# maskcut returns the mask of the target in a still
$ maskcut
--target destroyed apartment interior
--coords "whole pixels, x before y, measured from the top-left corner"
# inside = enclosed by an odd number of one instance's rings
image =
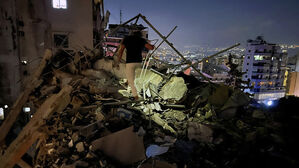
[[[270,22],[260,26],[260,30],[243,36],[245,29],[240,34],[234,28],[229,35],[225,33],[224,22],[218,14],[222,12],[237,12],[241,10],[224,10],[239,5],[242,10],[246,3],[249,9],[255,10],[258,5],[279,11],[278,6],[294,6],[284,15],[293,14],[293,28],[285,28],[290,32],[296,29],[298,35],[299,25],[298,2],[293,0],[267,3],[254,0],[241,2],[234,0],[219,2],[165,0],[161,1],[125,0],[0,0],[0,168],[257,168],[294,168],[299,167],[299,109],[299,36],[287,34],[294,44],[290,45],[281,36],[263,32],[274,32],[275,26]],[[209,30],[201,34],[206,43],[225,41],[219,48],[203,47],[187,51],[187,41],[198,37],[199,32],[189,32],[198,25],[203,25],[195,31],[205,30],[205,24],[216,22],[216,26],[207,26]],[[226,34],[216,39],[212,32],[215,27],[215,32]],[[227,16],[233,20],[242,18],[234,13]],[[206,22],[201,23],[202,15],[208,18]],[[173,9],[174,13],[158,15]],[[215,11],[214,16],[209,16],[211,10]],[[138,57],[141,62],[131,62]],[[273,28],[269,29],[268,24],[272,24]],[[245,30],[254,31],[253,27]],[[217,16],[218,22],[212,20]]]

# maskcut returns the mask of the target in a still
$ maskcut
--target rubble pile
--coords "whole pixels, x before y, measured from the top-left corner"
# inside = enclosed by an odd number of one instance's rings
[[[126,82],[119,78],[122,70],[118,70],[112,67],[112,60],[103,59],[98,51],[89,51],[85,53],[76,53],[68,55],[64,52],[58,53],[48,61],[42,73],[43,81],[29,96],[27,103],[32,109],[33,119],[40,108],[54,95],[58,94],[66,87],[72,88],[68,98],[54,103],[61,108],[55,108],[47,118],[40,118],[44,123],[38,130],[43,134],[35,145],[35,153],[33,157],[33,167],[61,167],[65,168],[86,167],[144,167],[167,167],[171,168],[180,167],[200,168],[211,167],[279,167],[295,167],[299,160],[290,146],[296,144],[296,137],[292,138],[292,134],[289,129],[297,128],[298,114],[293,112],[291,116],[282,116],[284,109],[276,108],[273,112],[260,109],[252,106],[250,97],[237,88],[233,88],[225,85],[199,81],[192,76],[187,76],[183,74],[164,74],[153,69],[137,69],[135,83],[141,99],[137,101],[130,100],[130,90],[127,86]],[[293,102],[298,100],[294,98]]]

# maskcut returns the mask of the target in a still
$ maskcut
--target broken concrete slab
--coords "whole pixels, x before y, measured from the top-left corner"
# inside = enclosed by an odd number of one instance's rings
[[[174,99],[178,101],[184,96],[187,91],[188,90],[184,80],[182,77],[178,77],[174,76],[164,85],[159,93],[160,96],[164,99]]]
[[[167,122],[160,117],[163,116],[159,113],[153,112],[153,111],[151,104],[146,104],[148,105],[142,106],[139,107],[141,111],[145,116],[151,118],[149,119],[153,121],[162,127],[163,129],[167,130],[176,135],[178,133],[170,126],[169,126]]]
[[[248,105],[250,100],[250,97],[240,90],[235,90],[227,101],[223,106],[221,109],[221,110],[225,110],[225,109],[238,107]]]
[[[212,105],[216,106],[217,107],[222,107],[227,101],[229,97],[229,94],[230,90],[229,86],[227,86],[222,84],[218,86],[208,98],[208,102]]]
[[[163,78],[159,75],[149,70],[144,70],[142,75],[141,72],[142,70],[139,68],[138,67],[135,71],[135,85],[138,92],[142,92],[140,91],[142,90],[146,91],[149,88],[154,92],[152,96],[158,96],[154,93],[158,93],[158,88],[163,80]]]
[[[96,140],[92,142],[92,148],[91,148],[93,151],[100,150],[108,156],[109,156],[115,159],[121,163],[126,165],[134,163],[141,160],[145,159],[145,151],[143,141],[143,137],[138,136],[137,134],[133,132],[133,126],[127,128],[117,132],[111,134]]]
[[[119,68],[113,67],[113,63],[114,61],[110,59],[101,59],[97,61],[96,61],[94,65],[94,68],[97,70],[104,70],[108,72],[109,72],[115,76],[120,79],[126,78],[125,71],[125,65],[124,63],[120,63],[119,66]]]

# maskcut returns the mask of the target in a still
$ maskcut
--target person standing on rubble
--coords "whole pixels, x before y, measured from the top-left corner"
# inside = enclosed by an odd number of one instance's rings
[[[145,40],[142,36],[142,35],[141,31],[135,31],[130,35],[124,38],[120,45],[120,49],[118,54],[118,58],[115,64],[118,67],[123,54],[124,49],[126,48],[127,52],[126,61],[126,69],[125,71],[129,86],[131,87],[132,93],[133,96],[135,100],[138,100],[138,95],[137,90],[134,84],[135,76],[135,69],[141,67],[142,59],[142,52],[145,47],[149,50],[153,50],[154,49],[154,45],[152,45]]]

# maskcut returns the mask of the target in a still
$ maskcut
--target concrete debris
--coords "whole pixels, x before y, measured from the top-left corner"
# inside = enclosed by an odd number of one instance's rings
[[[69,148],[73,147],[73,140],[70,140],[69,144],[68,142],[68,146]]]
[[[96,116],[95,117],[97,121],[102,121],[106,118],[105,117],[102,112],[102,108],[100,107],[99,107],[95,110],[95,114]]]
[[[213,140],[213,130],[207,126],[199,123],[190,122],[192,123],[187,124],[189,125],[188,130],[188,136],[189,140],[196,140],[200,142],[210,142],[210,144]]]
[[[140,166],[140,168],[177,168],[176,164],[171,164],[165,161],[155,160],[152,161],[147,163]]]
[[[125,129],[111,134],[107,136],[101,138],[92,142],[92,149],[93,151],[100,150],[106,154],[107,155],[121,162],[121,163],[126,165],[134,163],[141,160],[145,159],[145,151],[143,141],[143,137],[138,136],[138,135],[133,132],[133,127],[130,127]]]
[[[179,121],[181,121],[185,120],[187,116],[182,111],[170,109],[169,111],[164,112],[164,115],[166,119],[173,119],[173,118]]]
[[[235,90],[224,105],[223,106],[221,109],[224,110],[226,109],[239,107],[248,105],[250,101],[250,99],[248,95],[247,95],[243,92],[239,90]]]
[[[298,113],[293,112],[290,108],[286,110],[277,108],[273,113],[266,113],[264,109],[260,109],[251,104],[251,99],[238,88],[199,80],[193,76],[187,76],[183,74],[168,74],[153,67],[152,70],[146,70],[136,69],[135,85],[142,99],[135,101],[128,98],[132,95],[125,79],[125,65],[121,64],[119,69],[112,66],[113,60],[96,54],[100,52],[87,50],[86,53],[76,52],[64,60],[65,55],[57,54],[46,62],[35,80],[34,86],[26,91],[26,95],[21,95],[16,104],[17,108],[13,108],[14,114],[25,105],[32,106],[32,112],[21,115],[28,115],[16,123],[10,134],[14,134],[15,130],[21,130],[15,141],[11,136],[0,135],[1,139],[7,140],[8,148],[1,148],[0,162],[4,165],[15,165],[33,143],[37,141],[32,160],[32,167],[63,167],[67,168],[78,167],[104,168],[125,167],[161,167],[165,168],[186,167],[260,167],[259,163],[265,167],[278,163],[283,163],[284,167],[295,167],[298,162],[296,146],[298,141],[293,130],[297,130],[299,121]],[[299,102],[296,98],[289,98],[296,106]],[[279,102],[284,106],[291,107],[288,103],[283,101]],[[0,107],[0,115],[4,113]],[[4,118],[13,118],[11,115]],[[81,55],[86,54],[86,58]],[[91,62],[96,62],[92,66]],[[148,147],[146,151],[144,146]],[[14,158],[17,154],[18,158]]]
[[[254,110],[252,114],[252,117],[258,119],[265,119],[266,117],[263,111],[259,110]]]
[[[136,88],[139,93],[142,91],[140,90],[148,90],[148,89],[152,90],[152,94],[154,94],[150,96],[154,97],[159,95],[157,95],[158,91],[158,88],[163,80],[163,78],[159,75],[149,70],[144,70],[143,72],[139,67],[135,72],[135,84]],[[142,74],[141,73],[142,71]]]
[[[185,83],[183,78],[179,77],[173,77],[164,85],[159,93],[160,96],[164,99],[176,99],[174,100],[179,101],[184,96],[187,91],[187,87]]]
[[[229,97],[229,94],[230,90],[229,86],[223,85],[222,84],[218,86],[208,98],[208,102],[212,105],[216,107],[222,107],[227,101]]]
[[[83,142],[78,142],[76,145],[76,150],[79,152],[83,152],[84,150],[84,146]]]

